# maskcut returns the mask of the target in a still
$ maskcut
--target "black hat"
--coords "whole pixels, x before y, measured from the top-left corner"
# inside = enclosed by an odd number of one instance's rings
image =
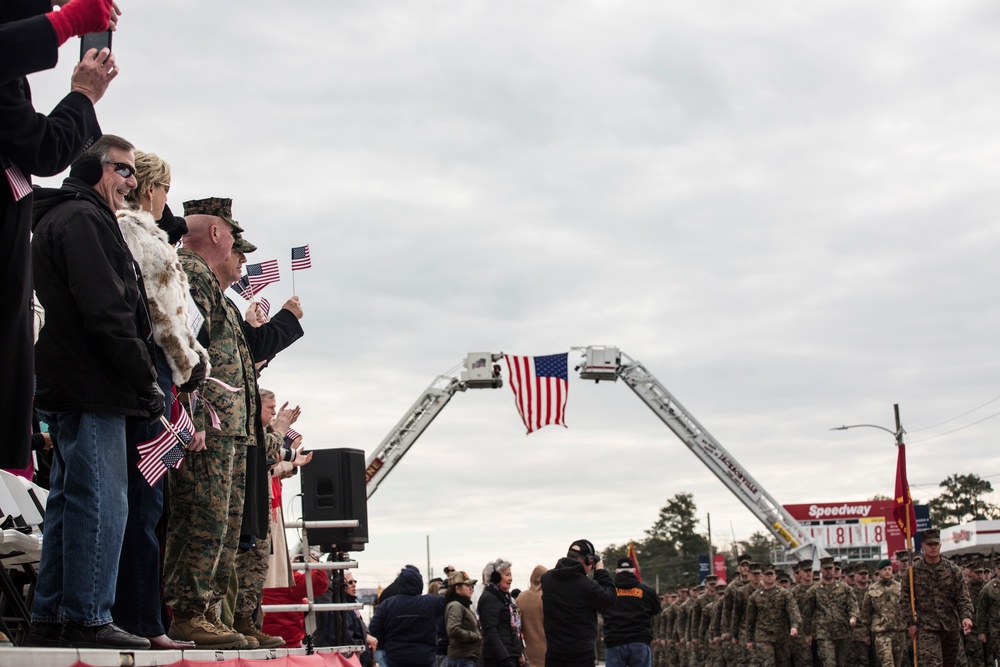
[[[584,539],[573,541],[568,550],[569,554],[582,556],[584,557],[597,555],[595,549],[592,543],[588,540]]]
[[[635,570],[635,565],[631,559],[627,557],[623,557],[618,559],[616,567],[617,570]]]

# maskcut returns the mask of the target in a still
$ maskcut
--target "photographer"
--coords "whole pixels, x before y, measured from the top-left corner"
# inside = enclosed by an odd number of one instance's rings
[[[541,584],[544,603],[544,626],[547,643],[545,667],[593,667],[595,660],[595,648],[598,635],[597,613],[615,606],[616,598],[615,585],[590,541],[583,539],[571,543],[566,557],[560,559],[554,568],[542,575]],[[593,580],[587,577],[593,571]]]

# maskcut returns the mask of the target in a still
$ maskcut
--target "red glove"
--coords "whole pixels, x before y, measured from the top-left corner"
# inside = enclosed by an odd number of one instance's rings
[[[58,44],[61,45],[74,36],[81,36],[88,33],[99,32],[109,29],[113,0],[71,0],[58,11],[53,11],[46,14],[56,33]]]

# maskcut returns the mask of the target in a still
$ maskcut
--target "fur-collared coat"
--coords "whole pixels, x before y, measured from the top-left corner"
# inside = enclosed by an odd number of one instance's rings
[[[127,244],[142,273],[148,299],[155,343],[163,350],[171,369],[174,384],[179,386],[187,382],[194,367],[201,360],[208,364],[208,352],[197,341],[188,326],[189,284],[174,247],[169,244],[167,234],[157,226],[150,213],[140,210],[120,210],[117,214],[118,221]]]

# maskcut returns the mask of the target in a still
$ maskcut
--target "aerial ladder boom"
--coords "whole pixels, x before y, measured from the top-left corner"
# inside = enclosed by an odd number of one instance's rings
[[[437,377],[397,423],[381,443],[366,460],[366,496],[370,498],[379,485],[449,402],[456,393],[472,388],[498,388],[503,386],[499,366],[492,363],[502,358],[502,354],[482,353],[470,353],[466,358],[464,369],[459,377],[446,374]]]
[[[828,555],[821,545],[815,543],[804,529],[735,459],[697,420],[641,363],[630,358],[615,347],[590,346],[584,349],[585,362],[577,368],[582,379],[592,379],[596,381],[622,379],[664,423],[727,487],[766,527],[769,531],[786,549],[797,557],[815,559]]]

